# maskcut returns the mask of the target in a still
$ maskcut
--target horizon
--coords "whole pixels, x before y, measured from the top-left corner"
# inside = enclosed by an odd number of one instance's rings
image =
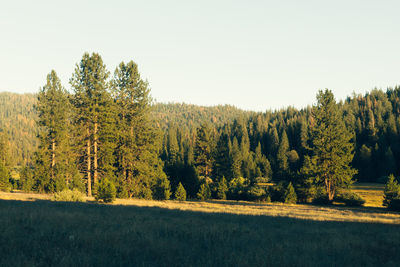
[[[200,104],[185,102],[172,101],[164,102],[153,99],[152,105],[156,104],[173,105],[180,105],[178,104],[187,105],[193,105],[198,107],[202,107],[209,108],[221,106],[230,106],[243,111],[248,112],[262,113],[269,112],[278,112],[282,110],[285,110],[289,108],[293,108],[299,110],[299,111],[314,106],[316,99],[314,99],[312,103],[301,107],[297,107],[292,104],[287,104],[286,106],[274,108],[271,108],[263,110],[255,110],[243,108],[238,106],[234,104],[227,103],[215,104]],[[355,95],[360,96],[358,95],[364,96],[371,93],[374,90],[380,90],[385,93],[389,90],[398,87],[399,85],[391,86],[385,88],[377,88],[377,87],[367,90],[363,93],[358,93],[353,91],[352,93],[340,99],[338,99],[335,95],[335,99],[337,103],[344,102],[347,98],[351,98]],[[0,91],[0,95],[1,93],[24,94],[30,94],[35,95],[40,91],[34,92],[13,92],[4,90],[6,91]],[[317,89],[315,96],[317,95],[318,91]],[[67,91],[71,94],[70,90]],[[329,89],[328,87],[324,89]]]

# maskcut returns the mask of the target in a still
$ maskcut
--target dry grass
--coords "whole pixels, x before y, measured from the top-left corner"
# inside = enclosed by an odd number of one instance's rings
[[[383,191],[385,186],[384,184],[370,183],[357,183],[352,186],[352,191],[358,194],[364,199],[366,200],[365,206],[368,207],[383,207],[382,202],[383,204],[383,195],[384,195]]]
[[[190,211],[210,213],[222,213],[242,215],[253,215],[262,216],[285,217],[318,221],[366,222],[396,224],[400,224],[400,213],[392,212],[382,208],[380,200],[383,193],[376,184],[367,184],[365,185],[356,185],[354,191],[358,193],[367,200],[367,207],[353,208],[338,206],[331,206],[299,205],[290,205],[278,203],[258,203],[242,201],[222,201],[218,200],[208,201],[186,201],[182,202],[170,200],[171,201],[161,201],[130,199],[118,199],[111,205],[117,205],[143,207],[154,207],[172,210]],[[26,200],[30,201],[37,200],[49,200],[52,196],[41,194],[15,193],[7,193],[1,192],[0,199],[15,200]],[[94,202],[94,198],[87,198],[86,202]]]

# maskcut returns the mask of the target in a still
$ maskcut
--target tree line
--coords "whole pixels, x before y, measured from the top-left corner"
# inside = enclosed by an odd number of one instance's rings
[[[76,67],[70,81],[71,90],[67,91],[61,84],[56,72],[52,71],[38,94],[35,107],[39,145],[29,163],[21,171],[20,188],[42,192],[57,192],[67,188],[76,188],[90,195],[95,195],[100,181],[106,179],[115,185],[119,197],[155,198],[159,199],[168,198],[172,192],[185,190],[185,197],[194,198],[267,199],[283,201],[295,192],[297,201],[305,201],[322,196],[331,201],[341,188],[350,186],[352,181],[384,181],[389,174],[399,174],[399,168],[400,146],[398,139],[400,105],[399,96],[400,88],[390,88],[385,92],[375,89],[365,95],[354,95],[337,104],[331,91],[320,91],[317,97],[317,105],[299,110],[291,107],[281,110],[261,113],[240,111],[232,106],[206,107],[178,104],[153,104],[150,95],[149,84],[141,79],[137,65],[132,61],[126,64],[122,62],[111,76],[98,53],[90,55],[86,53]],[[322,142],[336,136],[332,147]],[[330,153],[330,160],[336,164],[327,164],[326,157]]]

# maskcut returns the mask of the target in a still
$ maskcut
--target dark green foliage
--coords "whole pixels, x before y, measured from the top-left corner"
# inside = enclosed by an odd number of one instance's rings
[[[211,191],[209,186],[208,183],[204,183],[202,184],[201,185],[199,191],[197,194],[197,198],[204,201],[210,199],[211,197]]]
[[[61,191],[67,187],[67,184],[71,183],[72,177],[76,171],[74,158],[72,156],[72,139],[71,130],[72,126],[70,122],[72,108],[69,101],[67,92],[62,86],[59,78],[53,69],[48,75],[46,83],[39,92],[35,108],[38,114],[38,120],[37,122],[39,130],[38,138],[39,140],[39,145],[35,158],[34,166],[36,179],[41,179],[38,183],[40,191],[51,192],[56,192]]]
[[[213,163],[212,153],[213,149],[213,143],[211,129],[207,124],[203,124],[198,129],[196,134],[196,138],[194,151],[195,157],[195,165],[199,174],[200,178],[205,179],[209,178],[211,176]]]
[[[253,186],[249,186],[246,191],[246,196],[247,200],[256,201],[266,201],[268,196],[267,195],[265,189],[261,187],[256,185],[251,185]],[[270,200],[269,201],[270,203]]]
[[[104,202],[105,203],[110,203],[114,201],[116,197],[116,189],[114,184],[106,178],[103,178],[99,184],[97,190],[95,198],[98,202],[100,200]]]
[[[283,131],[281,137],[280,142],[277,153],[277,171],[278,179],[288,179],[289,171],[289,166],[288,155],[287,155],[289,151],[289,143],[287,135],[285,131]]]
[[[186,191],[182,184],[180,183],[179,183],[176,189],[174,196],[176,200],[181,201],[185,201],[186,199]]]
[[[340,193],[336,195],[334,201],[336,202],[343,203],[347,206],[361,206],[365,204],[365,200],[362,198],[357,194],[353,192],[340,192]]]
[[[262,113],[246,112],[230,106],[202,107],[183,104],[154,104],[154,109],[147,111],[154,120],[150,123],[158,128],[164,130],[166,145],[169,141],[167,132],[172,132],[171,155],[177,154],[177,158],[189,166],[193,164],[196,129],[202,124],[209,123],[217,144],[213,157],[215,161],[211,178],[216,181],[224,175],[228,181],[234,177],[242,176],[251,179],[258,176],[263,171],[256,159],[257,149],[260,144],[261,155],[268,159],[271,169],[275,171],[270,177],[274,180],[279,180],[277,154],[279,146],[284,141],[280,138],[285,130],[290,148],[286,155],[289,163],[290,179],[296,186],[300,199],[299,182],[294,176],[300,167],[306,156],[313,156],[310,148],[314,121],[310,107],[299,110],[290,108]],[[398,138],[400,123],[400,87],[385,90],[373,90],[363,95],[353,95],[338,105],[343,115],[342,119],[349,131],[355,133],[352,139],[355,155],[350,165],[360,171],[355,177],[359,181],[374,181],[391,173],[399,175],[400,145]],[[29,163],[37,146],[36,134],[38,129],[34,122],[37,115],[33,108],[37,96],[28,94],[22,95],[3,93],[0,96],[0,126],[7,133],[10,147],[10,167],[16,165],[23,166]],[[107,174],[98,174],[108,176],[110,171],[115,167],[115,177],[122,177],[120,166],[110,166],[113,156],[109,153],[112,149],[113,138],[119,136],[119,130],[112,136],[113,129],[111,127],[102,131],[104,159],[99,165],[105,165],[104,170]],[[115,120],[112,115],[115,106],[106,101],[109,112],[106,119]],[[81,157],[78,163],[82,171],[85,165]],[[75,143],[80,145],[85,140],[75,139]],[[117,94],[112,90],[112,98],[115,102]],[[223,145],[217,145],[223,135]],[[81,129],[76,129],[80,134],[85,132]],[[238,140],[234,149],[234,137]],[[146,190],[149,186],[140,183]],[[162,158],[166,163],[170,159]],[[160,145],[157,149],[164,150]],[[230,156],[226,157],[227,149]],[[284,158],[281,152],[279,157]],[[73,100],[75,95],[70,96]],[[197,185],[194,196],[198,189]]]
[[[151,102],[150,91],[148,83],[141,78],[137,64],[131,61],[126,64],[122,62],[115,71],[114,78],[112,82],[113,92],[115,99],[117,119],[117,124],[116,128],[118,137],[116,155],[117,153],[117,171],[121,188],[124,187],[123,191],[127,191],[129,196],[148,199],[153,197],[151,191],[155,186],[159,179],[166,179],[165,174],[163,171],[163,165],[158,156],[159,149],[161,141],[160,134],[152,124],[150,117],[150,106]],[[174,150],[176,150],[176,143],[174,142]],[[177,155],[174,155],[175,162]]]
[[[246,194],[250,183],[249,179],[243,178],[244,177],[239,177],[231,180],[229,183],[228,199],[237,200],[243,200],[247,199],[247,195]]]
[[[29,192],[34,190],[35,182],[34,177],[34,173],[33,168],[26,166],[27,167],[23,167],[20,172],[20,186],[21,190],[26,191],[24,192]]]
[[[313,177],[316,184],[323,185],[328,196],[329,200],[333,200],[336,190],[348,186],[352,183],[352,177],[358,172],[350,166],[353,158],[353,149],[354,145],[351,141],[352,137],[351,133],[346,128],[343,119],[342,112],[336,103],[332,92],[328,90],[318,92],[317,98],[318,103],[313,109],[313,117],[315,123],[312,129],[311,146],[313,154],[311,158],[306,160],[302,172],[308,177]]]
[[[392,200],[400,197],[400,186],[397,181],[394,175],[392,173],[390,176],[389,174],[388,180],[385,186],[384,192],[384,196],[383,205],[389,207],[391,204]]]
[[[158,179],[154,189],[153,192],[153,198],[157,200],[167,200],[169,199],[171,195],[171,191],[170,184],[169,180],[165,177],[165,178]]]
[[[9,181],[10,175],[8,170],[1,162],[0,165],[0,191],[10,191],[11,189],[11,185]]]
[[[284,203],[289,204],[296,204],[297,200],[297,196],[294,188],[291,182],[290,182],[287,187],[284,194]]]
[[[227,182],[224,176],[223,176],[221,180],[218,182],[217,187],[217,198],[220,199],[226,199],[226,195],[228,191],[228,187]]]

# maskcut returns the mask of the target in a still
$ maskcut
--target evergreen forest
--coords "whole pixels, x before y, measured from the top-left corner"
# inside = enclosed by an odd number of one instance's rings
[[[287,202],[306,201],[317,198],[321,192],[331,202],[341,188],[349,188],[354,181],[386,183],[389,174],[400,175],[400,88],[374,89],[363,95],[354,93],[345,99],[336,101],[332,92],[326,89],[317,92],[316,105],[297,109],[292,107],[262,112],[244,111],[229,105],[209,107],[178,103],[157,103],[153,101],[150,90],[151,84],[140,76],[139,68],[135,62],[121,62],[112,73],[105,65],[100,55],[85,53],[76,66],[67,88],[62,83],[53,69],[37,94],[0,93],[0,123],[1,175],[9,178],[9,185],[5,179],[2,185],[29,191],[53,193],[68,189],[76,189],[90,196],[97,194],[99,186],[107,180],[114,186],[118,198],[167,199],[222,199],[267,200]]]

